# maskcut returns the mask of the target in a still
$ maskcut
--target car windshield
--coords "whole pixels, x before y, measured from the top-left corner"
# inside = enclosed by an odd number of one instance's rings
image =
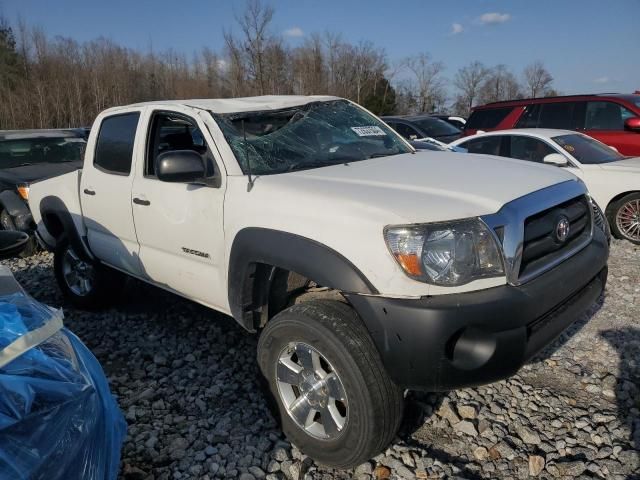
[[[611,162],[624,159],[625,157],[612,148],[596,140],[586,136],[577,134],[568,134],[566,135],[552,137],[552,140],[569,153],[582,164],[598,164]]]
[[[441,136],[456,135],[461,133],[461,131],[445,121],[437,118],[429,117],[417,119],[411,119],[411,122],[417,126],[427,134],[427,136],[434,137]]]
[[[56,137],[46,136],[24,136],[14,135],[0,140],[0,168],[11,168],[36,164],[72,162],[82,160],[86,144],[85,140],[81,137],[65,136]]]
[[[313,168],[411,152],[411,148],[384,124],[364,110],[344,100],[313,103],[280,110],[223,114],[212,114],[232,149],[244,173],[248,173],[247,163],[249,162],[251,173],[258,175],[266,175]]]

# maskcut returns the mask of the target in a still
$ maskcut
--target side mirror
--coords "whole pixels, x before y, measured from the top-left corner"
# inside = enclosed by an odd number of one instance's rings
[[[166,182],[181,183],[192,183],[204,180],[206,174],[203,159],[197,152],[190,150],[177,150],[163,153],[156,158],[155,169],[156,174],[159,180]]]
[[[633,131],[640,132],[640,117],[632,117],[627,119],[626,120],[624,124],[625,126],[625,129]]]
[[[547,155],[543,158],[543,162],[547,164],[554,165],[561,167],[565,167],[569,165],[568,160],[562,154],[558,153],[552,153]]]

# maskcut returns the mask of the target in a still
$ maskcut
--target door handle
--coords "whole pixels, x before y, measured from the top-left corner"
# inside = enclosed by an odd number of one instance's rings
[[[134,197],[133,199],[133,203],[139,205],[144,206],[148,206],[152,203],[150,201]]]
[[[86,195],[90,195],[93,196],[97,193],[94,191],[86,188],[83,190]]]

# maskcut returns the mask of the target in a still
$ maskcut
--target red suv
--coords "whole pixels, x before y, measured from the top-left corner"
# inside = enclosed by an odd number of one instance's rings
[[[576,130],[586,134],[610,146],[615,147],[621,154],[629,156],[640,156],[640,94],[593,94],[585,95],[564,96],[497,102],[474,108],[465,126],[464,135],[475,134],[478,130],[487,131],[517,128],[546,128]]]

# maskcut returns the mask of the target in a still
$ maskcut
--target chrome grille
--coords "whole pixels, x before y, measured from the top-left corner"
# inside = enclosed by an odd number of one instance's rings
[[[550,186],[513,200],[505,205],[496,213],[480,217],[494,233],[496,240],[502,245],[505,270],[508,283],[512,285],[520,285],[553,268],[588,245],[593,235],[593,215],[585,185],[578,180],[571,180]],[[567,220],[573,219],[574,236],[568,237],[564,244],[555,249],[545,241],[534,243],[549,234],[551,226],[544,221],[540,222],[536,221],[551,213],[568,208]],[[582,216],[586,210],[588,219]]]
[[[565,252],[574,250],[591,237],[593,217],[591,203],[586,196],[580,196],[531,216],[526,219],[524,225],[524,234],[519,276],[524,277],[543,268],[565,254]],[[557,230],[562,219],[567,219],[569,223],[569,232],[566,239],[560,239]]]

